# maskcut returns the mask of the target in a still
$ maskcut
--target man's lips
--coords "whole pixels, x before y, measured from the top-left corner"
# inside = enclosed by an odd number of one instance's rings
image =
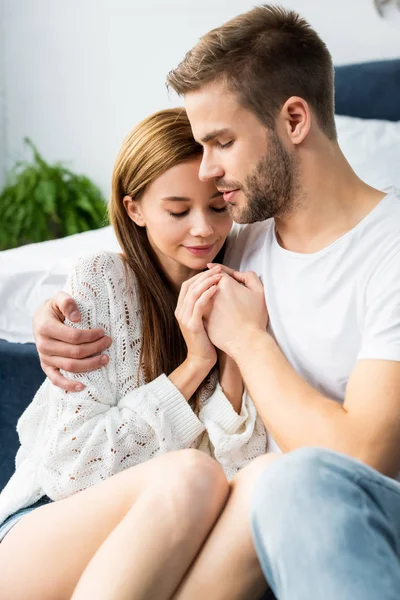
[[[228,203],[232,202],[234,195],[240,190],[236,189],[235,190],[223,191],[223,197],[224,201]]]

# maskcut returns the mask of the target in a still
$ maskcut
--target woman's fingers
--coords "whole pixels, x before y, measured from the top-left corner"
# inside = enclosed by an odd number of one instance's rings
[[[182,322],[186,323],[190,322],[192,318],[195,305],[204,292],[212,286],[217,284],[220,280],[223,274],[217,273],[194,283],[192,285],[185,297],[185,299],[182,305],[180,317]]]
[[[203,292],[196,302],[194,306],[193,313],[193,319],[198,323],[202,322],[205,310],[206,310],[211,299],[216,292],[218,287],[216,283],[209,288]]]
[[[202,272],[198,274],[186,281],[182,284],[180,293],[178,299],[176,313],[179,313],[184,305],[187,295],[194,290],[196,286],[216,275],[220,273],[222,268],[218,265],[213,269]]]

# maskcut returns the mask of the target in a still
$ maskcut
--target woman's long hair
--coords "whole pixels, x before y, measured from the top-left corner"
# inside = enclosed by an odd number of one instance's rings
[[[109,217],[123,252],[124,260],[135,275],[139,292],[143,333],[140,362],[146,382],[150,382],[162,373],[171,374],[187,357],[187,348],[174,313],[177,302],[178,294],[166,276],[148,240],[146,229],[135,224],[129,217],[123,204],[123,197],[129,194],[134,200],[140,198],[147,186],[167,170],[178,164],[202,156],[202,147],[194,140],[188,118],[183,108],[161,110],[139,123],[125,139],[115,163],[112,180],[112,189],[109,207]],[[198,409],[198,392],[191,399],[192,404]]]

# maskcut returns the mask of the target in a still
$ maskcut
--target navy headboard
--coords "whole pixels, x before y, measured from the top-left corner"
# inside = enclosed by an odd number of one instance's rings
[[[388,60],[341,66],[335,67],[335,114],[357,117],[367,119],[382,119],[394,121],[400,121],[400,59]]]

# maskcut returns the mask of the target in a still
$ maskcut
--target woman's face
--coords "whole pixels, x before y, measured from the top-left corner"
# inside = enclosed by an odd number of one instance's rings
[[[198,177],[201,158],[195,159],[176,165],[161,175],[149,185],[139,200],[135,201],[126,196],[124,202],[128,214],[135,223],[146,228],[149,241],[167,274],[175,281],[186,279],[196,272],[203,270],[215,257],[223,245],[232,225],[225,201],[212,182],[201,182]]]

